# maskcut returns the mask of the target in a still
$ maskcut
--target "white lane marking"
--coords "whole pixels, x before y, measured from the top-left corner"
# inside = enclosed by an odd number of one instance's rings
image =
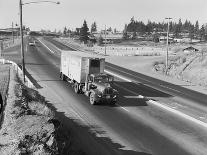
[[[164,109],[180,116],[195,123],[207,128],[207,123],[201,121],[188,115],[181,112],[177,110],[173,109],[173,106],[172,108],[164,105],[158,102],[151,100],[147,101],[150,102],[150,103],[155,105],[156,106],[160,107]],[[122,79],[128,81],[128,82],[132,80],[126,79],[128,78],[123,77],[111,72],[107,71],[104,72],[108,72],[107,73]],[[129,91],[130,92],[134,94],[136,94],[136,93],[129,90],[125,88],[124,89]],[[144,96],[141,95],[139,96],[144,98]]]
[[[28,51],[28,44],[26,44],[26,54]]]
[[[110,74],[119,78],[128,82],[132,82],[132,81],[124,77],[113,73],[107,70],[104,71],[109,74]]]
[[[52,53],[56,53],[53,51],[46,45],[39,39],[37,39],[40,43],[41,41],[41,45],[42,44]]]
[[[207,124],[206,123],[192,117],[181,112],[171,108],[163,105],[155,101],[151,100],[149,100],[149,102],[166,110],[176,114],[184,118],[189,120],[202,126],[207,128]]]
[[[129,110],[123,107],[118,104],[116,104],[117,106],[128,112],[131,112]]]

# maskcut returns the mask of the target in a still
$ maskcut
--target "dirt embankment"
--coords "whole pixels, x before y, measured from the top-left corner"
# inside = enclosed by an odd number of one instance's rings
[[[25,86],[15,77],[14,72],[10,81],[9,88],[7,103],[5,107],[4,114],[4,119],[0,133],[0,155],[15,154],[42,154],[40,155],[49,154],[67,154],[71,152],[70,154],[75,154],[71,151],[70,146],[71,144],[69,135],[65,132],[64,128],[60,122],[56,119],[53,111],[48,107],[44,98],[36,91]]]
[[[182,55],[178,56],[170,57],[169,61],[169,65],[168,74],[170,76],[175,77],[181,80],[189,82],[193,84],[203,86],[207,86],[207,55],[195,54],[192,54],[188,55]],[[155,71],[161,73],[159,74],[164,74],[165,72],[165,64],[164,60],[162,61],[156,62],[152,65],[154,65],[154,69]]]
[[[0,64],[0,90],[1,98],[3,102],[1,103],[0,104],[0,122],[1,120],[1,111],[3,110],[3,106],[4,106],[7,95],[8,86],[9,82],[10,72],[9,67],[11,66],[7,65],[4,65]]]

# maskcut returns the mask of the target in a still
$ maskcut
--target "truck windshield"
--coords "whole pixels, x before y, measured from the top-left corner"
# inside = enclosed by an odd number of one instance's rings
[[[96,76],[98,77],[94,77],[94,82],[105,82],[103,83],[109,82],[109,80],[107,76]]]

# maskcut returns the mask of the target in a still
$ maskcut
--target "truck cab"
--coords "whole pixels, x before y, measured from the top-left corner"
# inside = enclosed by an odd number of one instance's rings
[[[111,104],[115,104],[117,101],[118,95],[118,91],[112,88],[111,85],[112,83],[113,85],[114,77],[108,74],[102,73],[98,73],[96,74],[90,74],[88,77],[87,87],[87,91],[85,91],[90,98],[90,103],[93,104],[99,103],[101,102],[105,102]]]

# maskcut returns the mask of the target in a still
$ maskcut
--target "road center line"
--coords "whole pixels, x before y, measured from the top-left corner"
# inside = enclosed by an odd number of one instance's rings
[[[123,107],[118,104],[116,104],[117,106],[128,112],[131,112],[129,110]]]
[[[107,73],[110,74],[119,78],[128,82],[132,82],[132,81],[124,77],[113,73],[107,70],[103,70]]]
[[[46,47],[51,53],[56,53],[53,51],[46,45],[39,39],[37,39],[40,43]]]

